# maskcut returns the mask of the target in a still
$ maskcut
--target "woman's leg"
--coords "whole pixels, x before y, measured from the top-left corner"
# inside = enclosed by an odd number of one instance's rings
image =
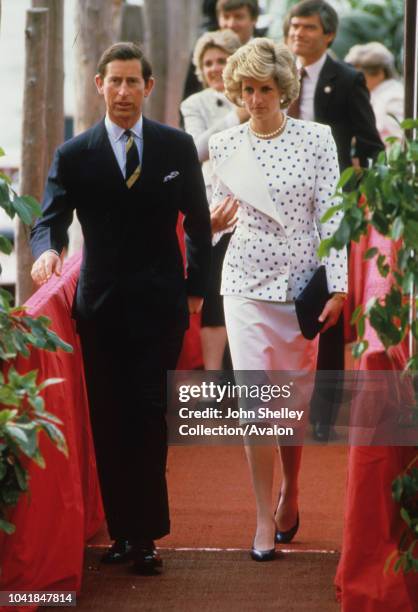
[[[276,449],[269,445],[265,445],[245,444],[245,450],[250,470],[251,479],[256,501],[257,519],[257,527],[254,542],[254,547],[259,550],[268,550],[274,547],[275,526],[272,508],[272,496],[274,465],[276,454]]]
[[[201,328],[201,339],[204,369],[207,370],[222,370],[223,358],[227,341],[226,327],[222,326],[206,326]]]
[[[275,516],[277,527],[280,531],[287,531],[295,525],[298,511],[298,480],[301,462],[302,452],[303,446],[280,446],[280,454],[282,469],[282,479],[279,502],[277,508]]]

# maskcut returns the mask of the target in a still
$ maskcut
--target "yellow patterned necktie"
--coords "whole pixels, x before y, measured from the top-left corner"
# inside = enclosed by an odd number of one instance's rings
[[[126,150],[126,169],[125,178],[127,187],[130,189],[138,179],[140,175],[141,169],[139,157],[138,149],[134,140],[133,133],[129,130],[127,130],[123,133],[126,137],[125,152]]]

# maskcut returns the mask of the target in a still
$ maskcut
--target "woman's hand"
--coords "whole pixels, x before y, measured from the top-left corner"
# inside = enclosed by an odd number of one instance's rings
[[[218,204],[211,210],[211,222],[212,234],[228,229],[230,229],[234,227],[237,221],[236,213],[238,212],[239,201],[232,196],[228,196]]]
[[[321,329],[321,333],[325,332],[325,331],[336,324],[338,320],[344,305],[345,298],[345,294],[337,293],[326,302],[323,310],[318,318],[320,322],[325,322]]]

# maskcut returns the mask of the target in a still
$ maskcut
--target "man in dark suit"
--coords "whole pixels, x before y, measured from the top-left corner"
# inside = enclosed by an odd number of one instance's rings
[[[106,117],[96,125],[58,148],[48,177],[43,204],[43,215],[33,228],[31,242],[35,261],[31,275],[37,284],[44,284],[53,273],[61,274],[60,255],[75,208],[82,227],[84,238],[83,256],[73,309],[82,346],[97,462],[109,532],[114,543],[102,560],[111,563],[134,559],[134,571],[143,574],[157,572],[162,563],[153,541],[169,533],[169,514],[165,473],[167,452],[165,415],[167,370],[175,369],[189,315],[201,309],[210,264],[211,232],[204,184],[193,140],[189,135],[146,119],[142,114],[143,101],[151,92],[154,84],[150,65],[139,47],[131,43],[117,43],[105,51],[99,63],[96,85],[106,104]],[[187,248],[187,280],[176,232],[178,213],[183,213]]]
[[[330,126],[337,146],[340,169],[342,170],[351,165],[354,157],[362,167],[367,167],[369,159],[375,158],[384,147],[377,130],[375,120],[363,74],[344,63],[332,58],[327,52],[336,35],[338,24],[338,16],[333,7],[323,0],[304,0],[292,7],[285,18],[283,27],[285,40],[289,47],[296,56],[301,75],[301,92],[299,98],[288,110],[288,114],[306,120],[313,120]],[[318,381],[312,398],[310,419],[313,425],[314,438],[324,442],[334,435],[333,427],[341,398],[338,381],[342,379],[336,374],[333,389],[321,390]],[[337,324],[321,335],[320,340],[317,369],[339,371],[344,370],[344,339],[343,316]]]

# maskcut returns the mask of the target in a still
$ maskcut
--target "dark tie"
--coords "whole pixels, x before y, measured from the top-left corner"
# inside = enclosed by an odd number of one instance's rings
[[[138,149],[135,142],[133,134],[129,129],[124,132],[126,139],[125,149],[126,153],[126,169],[125,178],[127,187],[130,189],[138,179],[140,175],[141,169],[139,157]]]
[[[300,89],[298,98],[291,103],[287,111],[287,115],[294,118],[300,118],[300,105],[302,97],[303,85],[303,80],[307,74],[306,69],[302,67],[299,72]]]

